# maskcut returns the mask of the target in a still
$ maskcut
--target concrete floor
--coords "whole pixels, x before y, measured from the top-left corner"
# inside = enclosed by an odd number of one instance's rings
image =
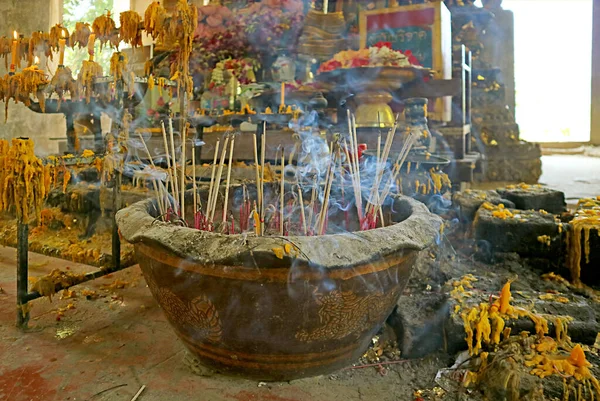
[[[0,393],[0,400],[15,401],[30,401],[81,400],[98,401],[117,400],[130,401],[143,384],[146,388],[137,401],[209,401],[232,400],[243,401],[376,400],[381,401],[412,400],[414,390],[433,386],[433,380],[438,369],[444,366],[436,357],[391,365],[384,377],[373,367],[341,371],[333,375],[295,381],[290,383],[263,383],[218,375],[208,378],[194,375],[183,362],[185,350],[170,328],[160,309],[153,299],[137,266],[98,280],[74,287],[77,298],[61,300],[58,294],[51,300],[39,299],[32,302],[30,329],[25,333],[15,328],[15,281],[16,251],[10,248],[0,248]],[[30,253],[30,277],[46,274],[57,268],[80,272],[89,271],[93,268]],[[94,290],[101,296],[97,299],[89,300],[81,296],[82,289]],[[57,310],[70,304],[74,305],[57,320]],[[107,288],[118,280],[125,283],[125,288]]]
[[[568,203],[576,203],[579,198],[590,197],[595,197],[600,195],[600,157],[594,157],[579,155],[549,155],[542,157],[542,175],[539,182],[547,185],[552,188],[560,190],[564,192],[567,199]]]
[[[564,192],[568,206],[573,207],[580,198],[593,197],[600,195],[600,156],[595,156],[554,154],[556,155],[547,155],[542,157],[542,175],[538,182],[551,188],[559,190]],[[509,182],[478,182],[472,184],[472,188],[488,190],[500,188],[508,184],[516,184]]]

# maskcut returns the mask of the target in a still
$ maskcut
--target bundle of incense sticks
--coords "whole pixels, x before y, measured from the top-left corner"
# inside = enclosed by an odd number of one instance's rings
[[[164,122],[161,122],[163,137],[164,148],[168,166],[166,172],[155,165],[153,158],[141,133],[138,133],[139,138],[153,170],[156,174],[152,174],[150,179],[156,199],[160,217],[164,221],[170,220],[171,215],[181,216],[182,208],[178,205],[183,204],[183,196],[180,197],[176,183],[178,174],[176,166],[175,151],[175,146],[173,142],[174,135],[172,129],[172,121],[169,119],[169,136],[171,140],[170,151]],[[184,163],[182,166],[182,175],[181,182],[185,182],[184,171]],[[166,175],[166,180],[163,180],[163,175]]]
[[[351,226],[347,207],[345,182],[351,183],[360,230],[373,229],[384,224],[382,208],[398,179],[402,165],[419,136],[409,132],[400,151],[391,167],[389,162],[391,149],[397,131],[398,115],[394,125],[388,132],[382,147],[381,132],[377,141],[377,154],[374,176],[369,178],[368,188],[362,181],[361,175],[368,176],[360,157],[355,117],[348,111],[348,136],[329,145],[326,174],[321,177],[314,177],[313,182],[305,187],[306,183],[296,178],[293,183],[288,183],[287,193],[285,175],[286,159],[283,149],[276,162],[280,163],[281,173],[278,185],[272,185],[274,203],[268,203],[265,194],[265,155],[267,147],[267,128],[265,122],[260,139],[253,133],[256,196],[253,200],[246,185],[242,185],[242,198],[239,207],[239,219],[236,225],[233,210],[229,207],[235,137],[228,134],[216,142],[206,203],[202,207],[196,180],[195,144],[192,144],[192,177],[186,176],[186,128],[182,134],[181,155],[177,161],[171,120],[168,121],[168,134],[162,122],[163,144],[167,159],[166,184],[160,180],[152,181],[159,211],[164,221],[176,217],[185,220],[185,195],[188,180],[192,179],[193,203],[193,227],[199,230],[219,232],[225,234],[253,232],[260,236],[270,233],[282,235],[323,235],[327,233],[330,210],[332,188],[339,178],[346,228]],[[286,161],[290,164],[297,149],[297,144]],[[155,167],[147,147],[140,134],[141,139],[154,169]],[[218,204],[220,208],[220,218],[214,221]],[[305,203],[305,193],[310,193],[309,201]],[[258,147],[259,139],[261,145],[259,154]]]

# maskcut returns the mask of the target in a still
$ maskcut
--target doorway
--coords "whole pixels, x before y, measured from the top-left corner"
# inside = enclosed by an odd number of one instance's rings
[[[590,138],[590,112],[591,108],[592,54],[593,0],[554,0],[550,1],[528,0],[503,0],[502,8],[513,11],[515,22],[515,71],[516,119],[521,131],[521,138],[533,142],[588,142]]]

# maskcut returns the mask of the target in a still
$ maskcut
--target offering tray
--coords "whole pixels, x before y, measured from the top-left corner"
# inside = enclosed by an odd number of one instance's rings
[[[360,67],[345,69],[339,69],[320,73],[316,78],[324,87],[333,91],[351,93],[355,94],[358,106],[355,112],[357,127],[363,128],[372,127],[392,127],[395,120],[394,115],[389,105],[393,98],[392,93],[409,83],[427,78],[432,75],[432,70],[425,68],[412,66],[402,67],[382,66],[384,67]]]

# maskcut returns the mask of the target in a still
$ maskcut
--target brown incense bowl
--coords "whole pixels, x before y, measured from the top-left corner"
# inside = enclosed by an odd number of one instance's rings
[[[117,223],[124,238],[135,245],[136,256],[149,287],[178,336],[192,353],[205,365],[222,373],[235,374],[262,380],[288,380],[329,373],[352,363],[365,352],[372,338],[395,307],[398,299],[410,276],[417,252],[430,244],[439,232],[441,218],[431,214],[423,204],[406,197],[397,197],[394,206],[393,225],[368,231],[311,237],[257,237],[253,235],[224,235],[175,226],[158,221],[148,212],[154,208],[151,200],[139,202],[118,212]],[[273,250],[287,246],[297,249],[279,259]]]

